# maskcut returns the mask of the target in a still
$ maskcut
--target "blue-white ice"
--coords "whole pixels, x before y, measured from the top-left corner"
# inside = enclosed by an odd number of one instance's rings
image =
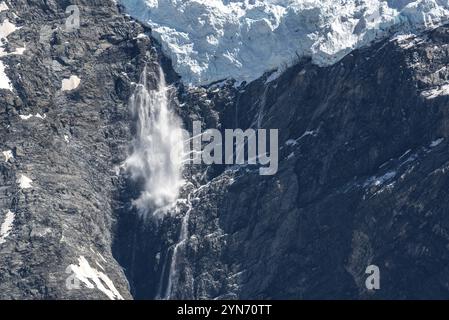
[[[161,42],[164,52],[172,59],[175,70],[181,75],[184,82],[191,85],[205,84],[228,78],[233,78],[240,82],[253,80],[259,77],[266,71],[291,65],[300,56],[311,56],[317,65],[328,65],[336,62],[353,49],[366,45],[372,41],[386,36],[393,26],[406,34],[425,27],[431,28],[445,21],[449,16],[449,0],[241,0],[121,0],[130,14],[137,19],[149,25],[153,31],[153,36]]]

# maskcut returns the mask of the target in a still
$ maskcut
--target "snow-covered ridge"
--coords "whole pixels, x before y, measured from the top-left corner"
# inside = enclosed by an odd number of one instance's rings
[[[436,26],[449,19],[449,0],[443,0],[120,0],[130,15],[152,27],[153,36],[161,42],[164,52],[172,59],[175,70],[181,75],[184,82],[191,85],[206,84],[227,78],[233,78],[240,82],[254,80],[267,71],[292,64],[300,56],[310,56],[317,65],[327,65],[335,63],[350,51],[387,35],[387,30],[394,26],[401,32],[413,32],[417,29]]]

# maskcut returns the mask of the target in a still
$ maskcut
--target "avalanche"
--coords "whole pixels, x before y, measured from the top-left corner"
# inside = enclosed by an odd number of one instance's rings
[[[310,56],[317,65],[327,65],[335,63],[350,51],[387,35],[394,25],[395,32],[409,33],[425,27],[433,27],[446,21],[449,16],[449,1],[435,0],[188,0],[120,0],[130,14],[151,27],[153,36],[161,42],[164,52],[172,59],[175,70],[181,75],[184,82],[191,85],[206,84],[232,77],[239,82],[253,80],[261,76],[264,72],[290,65],[300,56]]]

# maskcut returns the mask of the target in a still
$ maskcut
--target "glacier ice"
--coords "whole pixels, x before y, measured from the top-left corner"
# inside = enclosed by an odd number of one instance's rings
[[[153,36],[161,43],[164,53],[171,58],[175,69],[186,84],[201,85],[229,78],[233,78],[239,82],[253,80],[261,76],[264,72],[289,66],[299,57],[310,56],[315,63],[322,66],[335,63],[350,51],[385,36],[394,28],[395,32],[409,33],[426,27],[430,28],[445,22],[449,15],[449,0],[443,0],[195,0],[120,0],[130,15],[151,27]]]

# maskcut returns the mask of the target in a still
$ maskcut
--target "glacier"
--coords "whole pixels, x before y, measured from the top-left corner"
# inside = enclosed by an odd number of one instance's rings
[[[432,28],[445,23],[449,16],[449,0],[251,0],[120,0],[128,14],[150,27],[153,35],[160,43],[165,54],[171,58],[175,71],[182,77],[182,81],[189,85],[204,85],[231,78],[239,83],[256,79],[268,71],[281,70],[291,65],[301,57],[309,56],[315,64],[323,66],[335,63],[351,51],[387,36],[391,33],[412,33],[427,28]]]

